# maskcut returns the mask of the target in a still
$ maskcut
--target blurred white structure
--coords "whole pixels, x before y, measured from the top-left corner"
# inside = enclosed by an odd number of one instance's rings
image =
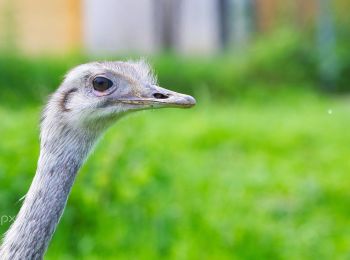
[[[159,39],[156,32],[155,21],[155,15],[153,5],[153,0],[84,0],[82,9],[83,17],[83,42],[88,52],[96,54],[113,53],[152,53],[156,51],[160,48]]]
[[[83,42],[88,52],[97,54],[110,53],[154,53],[160,50],[164,47],[176,49],[179,53],[187,53],[196,54],[213,53],[218,51],[220,46],[218,8],[216,0],[176,0],[178,1],[167,0],[84,0],[82,9],[83,15]]]
[[[217,52],[220,47],[219,22],[218,2],[215,0],[185,0],[180,7],[179,18],[179,25],[177,29],[176,49],[181,53],[194,54],[208,54]]]

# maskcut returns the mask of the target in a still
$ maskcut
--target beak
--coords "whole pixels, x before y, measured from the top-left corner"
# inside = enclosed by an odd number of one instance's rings
[[[142,89],[142,90],[138,98],[132,97],[118,101],[130,104],[135,104],[146,105],[155,108],[165,108],[169,107],[188,108],[192,107],[196,104],[196,100],[191,96],[179,93],[154,85],[148,85]]]

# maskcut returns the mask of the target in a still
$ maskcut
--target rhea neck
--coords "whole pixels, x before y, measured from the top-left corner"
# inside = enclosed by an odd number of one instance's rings
[[[96,136],[89,131],[80,131],[61,123],[57,122],[57,120],[46,118],[43,123],[41,137],[41,149],[36,174],[15,221],[5,236],[3,244],[0,250],[0,259],[42,259],[62,214],[77,173],[96,140]]]

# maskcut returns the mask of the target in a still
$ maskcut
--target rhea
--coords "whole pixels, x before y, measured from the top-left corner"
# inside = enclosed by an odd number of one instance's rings
[[[0,251],[0,260],[32,259],[42,259],[44,255],[65,207],[71,189],[78,171],[99,137],[114,122],[129,112],[148,109],[172,107],[187,108],[196,104],[193,97],[168,90],[157,86],[156,79],[149,65],[145,61],[130,62],[96,62],[80,65],[69,72],[57,90],[50,98],[44,110],[41,121],[40,152],[36,173],[22,206],[14,222],[5,235]]]

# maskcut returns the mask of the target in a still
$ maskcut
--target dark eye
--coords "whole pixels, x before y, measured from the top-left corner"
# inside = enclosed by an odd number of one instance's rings
[[[105,91],[111,87],[112,87],[113,83],[112,81],[104,77],[95,77],[93,81],[93,88],[97,91],[101,92]]]

